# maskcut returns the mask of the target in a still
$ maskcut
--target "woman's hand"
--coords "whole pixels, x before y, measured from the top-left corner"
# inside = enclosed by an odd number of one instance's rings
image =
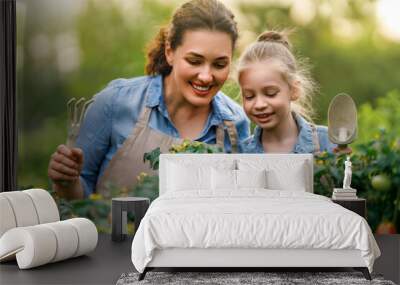
[[[51,180],[58,186],[65,188],[68,184],[72,184],[78,180],[82,169],[83,161],[83,153],[82,149],[78,148],[70,148],[62,144],[57,147],[57,151],[53,153],[50,160],[48,168],[48,175]]]

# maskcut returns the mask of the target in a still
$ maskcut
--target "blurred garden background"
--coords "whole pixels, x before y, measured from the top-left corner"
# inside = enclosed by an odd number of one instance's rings
[[[359,130],[358,139],[353,143],[354,187],[359,190],[359,196],[368,198],[368,220],[374,231],[393,233],[400,230],[400,20],[400,3],[395,0],[269,0],[221,0],[235,13],[239,26],[240,38],[235,57],[261,32],[267,29],[296,28],[291,38],[297,54],[308,59],[312,67],[312,74],[320,86],[313,103],[316,112],[315,123],[325,124],[329,102],[337,93],[344,92],[352,96],[358,106]],[[126,78],[143,75],[145,62],[144,49],[147,43],[155,34],[160,26],[167,23],[173,11],[185,1],[145,0],[17,0],[17,99],[19,138],[18,183],[20,189],[35,188],[51,189],[47,174],[48,160],[58,145],[65,142],[67,133],[66,102],[73,97],[90,98],[115,78]],[[316,159],[316,192],[330,197],[333,186],[341,186],[343,164],[342,158],[327,155]],[[66,215],[84,215],[106,222],[110,204],[100,204],[98,197],[91,202],[67,203]],[[240,103],[240,95],[236,83],[231,79],[223,89],[226,93]],[[92,208],[103,209],[98,213]]]

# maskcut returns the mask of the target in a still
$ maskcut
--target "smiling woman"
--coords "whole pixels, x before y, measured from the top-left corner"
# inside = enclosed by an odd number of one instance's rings
[[[233,15],[223,4],[216,0],[194,0],[184,4],[176,10],[169,25],[162,29],[148,48],[146,72],[148,76],[129,79],[116,79],[94,97],[94,102],[88,109],[74,148],[60,145],[52,156],[49,163],[48,174],[59,194],[67,198],[81,198],[97,191],[107,197],[111,196],[110,189],[116,187],[132,187],[137,183],[136,178],[142,172],[153,173],[149,166],[143,163],[144,154],[158,147],[165,153],[173,144],[179,144],[185,139],[195,140],[221,147],[226,152],[235,152],[239,141],[249,136],[249,126],[248,121],[241,107],[220,91],[229,74],[233,51],[238,35],[236,23]]]
[[[201,132],[211,110],[211,102],[226,80],[229,74],[229,68],[232,55],[231,38],[226,33],[214,31],[203,30],[187,32],[184,36],[183,44],[174,51],[168,44],[166,50],[166,58],[169,65],[174,67],[169,75],[165,77],[165,99],[170,117],[181,137],[195,140]],[[202,45],[198,43],[208,43]]]

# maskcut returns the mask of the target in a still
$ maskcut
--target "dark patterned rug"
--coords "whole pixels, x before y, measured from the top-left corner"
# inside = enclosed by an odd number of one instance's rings
[[[155,284],[159,285],[168,284],[177,285],[196,284],[231,285],[235,284],[239,285],[248,284],[280,284],[284,285],[305,284],[326,284],[330,285],[363,284],[395,285],[393,281],[384,280],[382,276],[372,274],[372,281],[366,280],[361,272],[157,272],[151,271],[146,274],[145,280],[138,281],[139,273],[130,273],[122,274],[116,285],[129,285],[138,284],[142,285],[149,284]]]

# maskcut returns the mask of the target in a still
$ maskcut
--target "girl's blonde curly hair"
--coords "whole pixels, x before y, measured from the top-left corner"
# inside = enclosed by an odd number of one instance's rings
[[[257,41],[247,47],[238,60],[236,68],[236,78],[239,79],[241,72],[248,66],[253,63],[260,62],[272,59],[278,61],[280,67],[280,71],[284,79],[289,85],[292,88],[295,82],[300,83],[295,86],[299,89],[300,96],[296,101],[292,101],[291,107],[293,111],[302,116],[309,121],[312,121],[314,114],[312,103],[312,98],[317,89],[317,85],[310,75],[310,69],[306,59],[296,58],[292,51],[292,46],[288,38],[288,31],[284,31],[280,32],[276,31],[265,31],[258,37]]]

